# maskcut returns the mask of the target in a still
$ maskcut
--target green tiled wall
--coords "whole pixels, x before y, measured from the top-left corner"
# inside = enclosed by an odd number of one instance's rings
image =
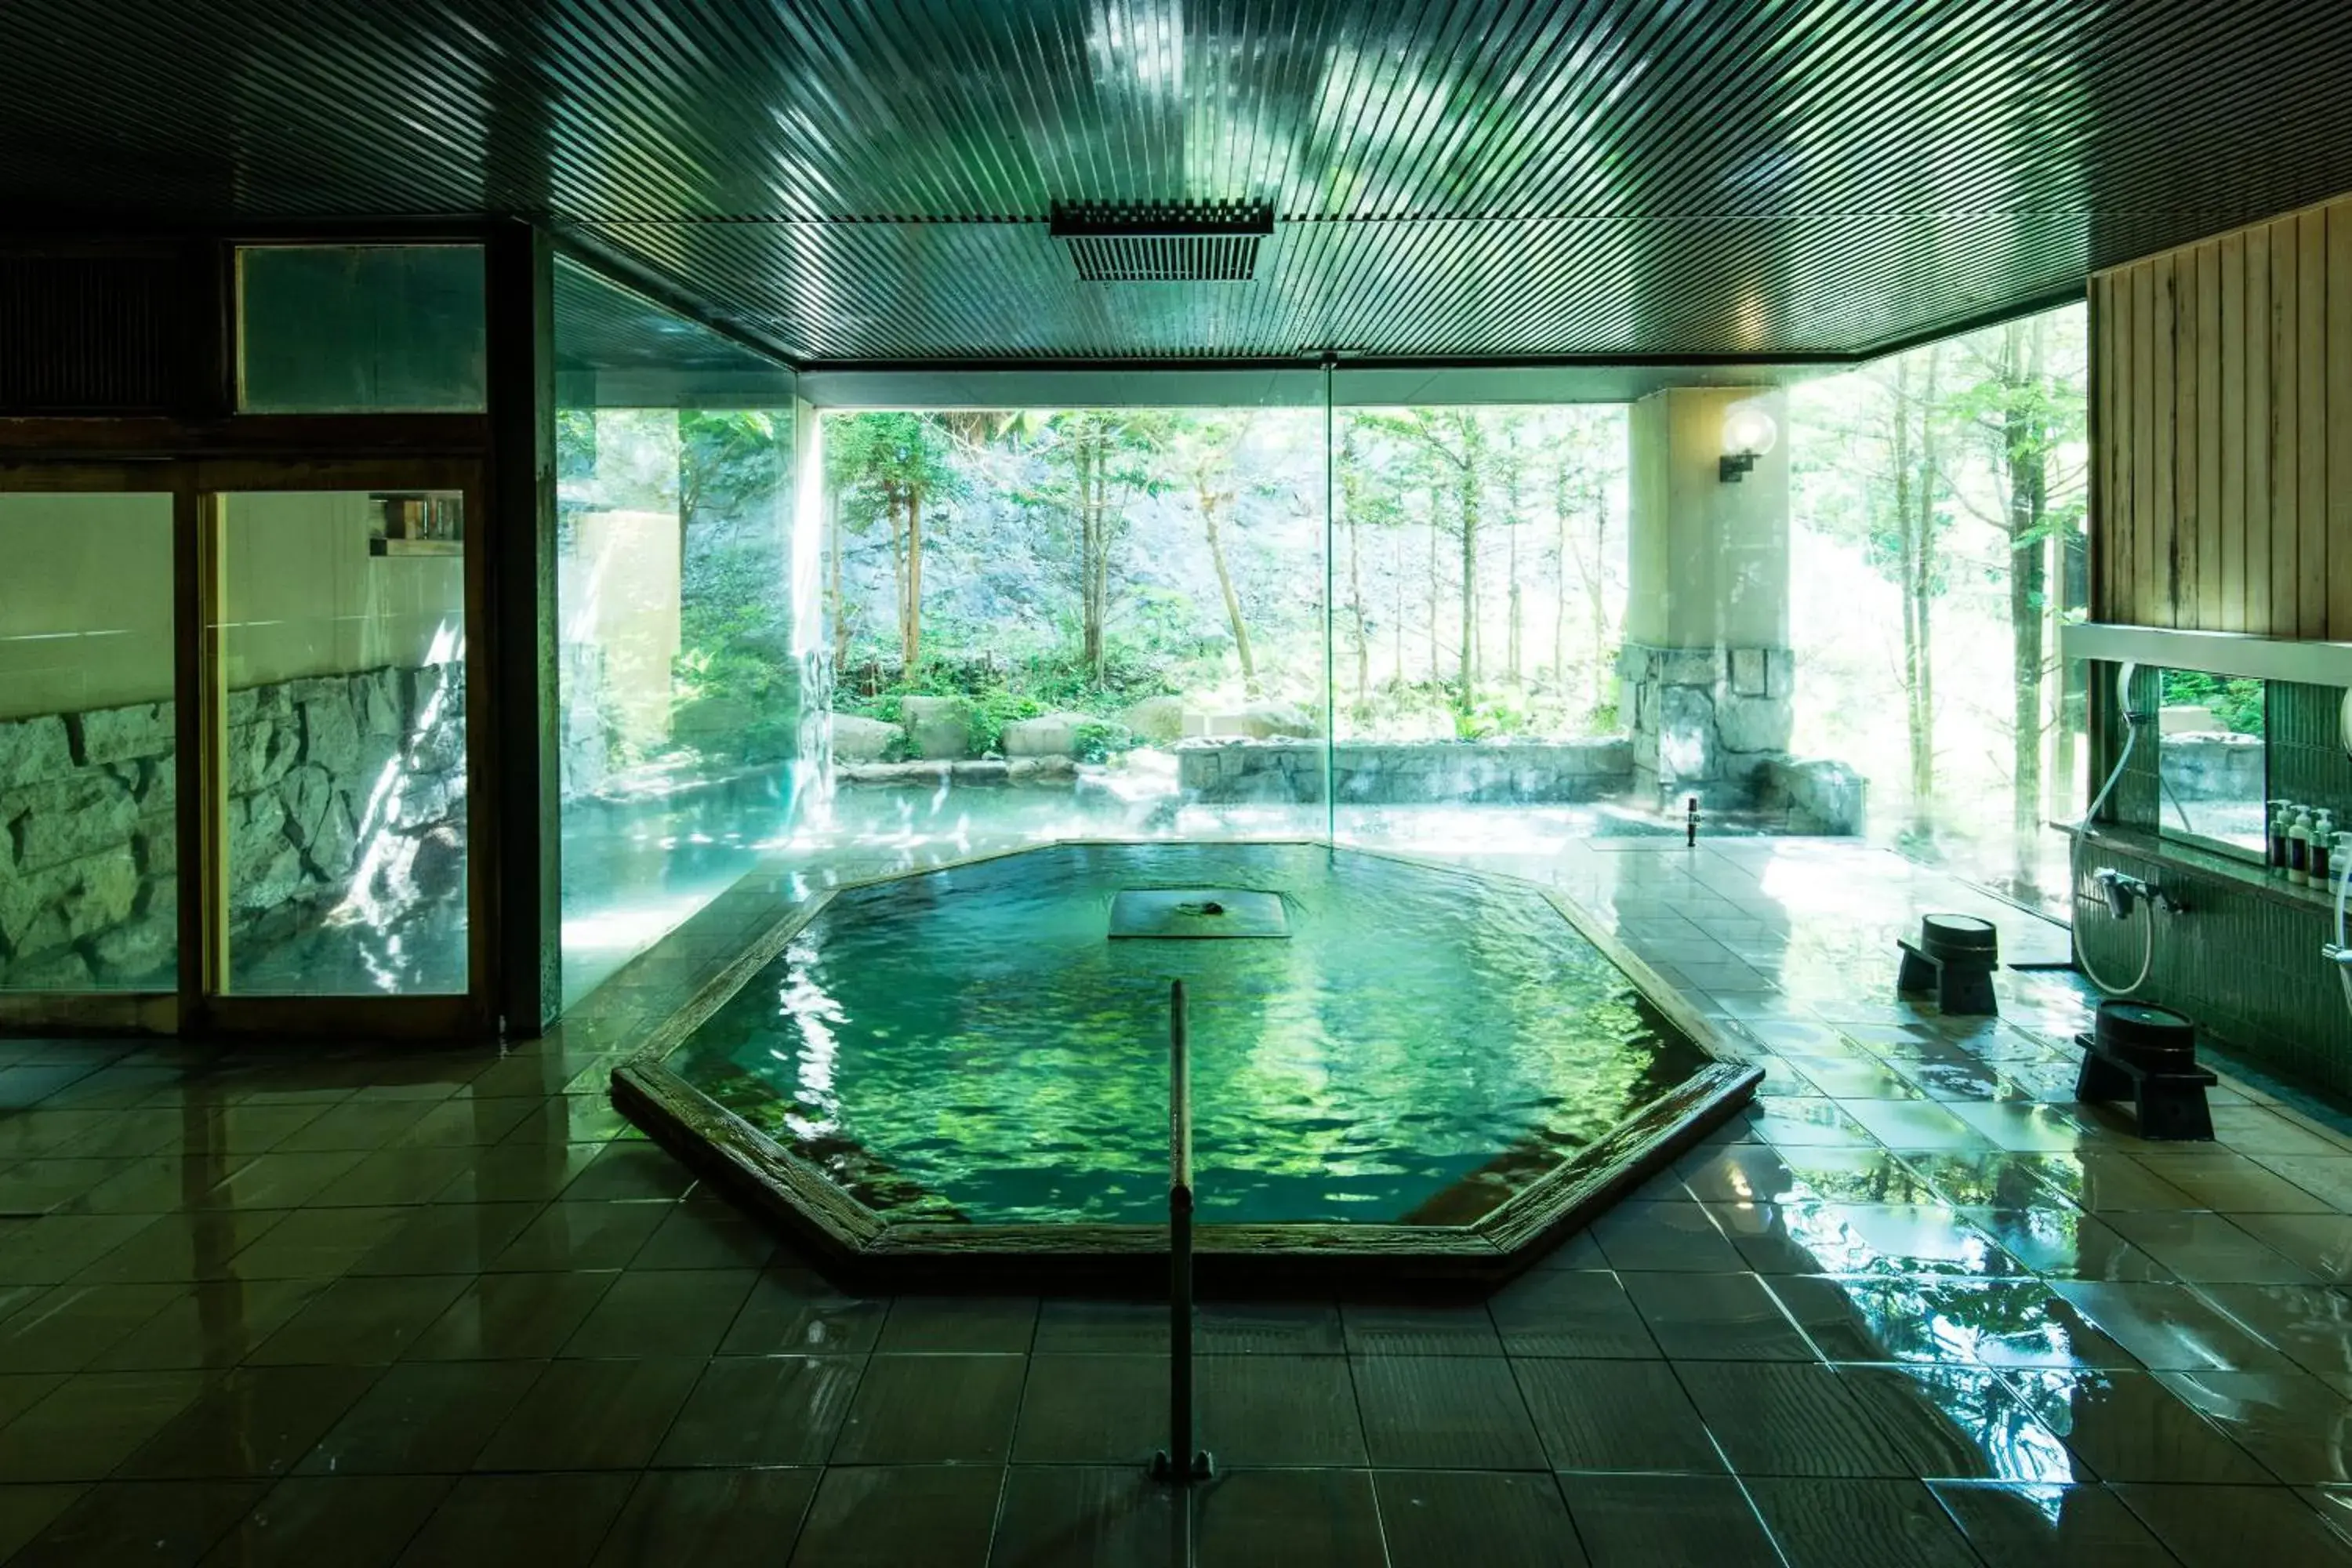
[[[2286,1077],[2338,1096],[2352,1097],[2352,1010],[2320,948],[2333,938],[2333,911],[2313,900],[2283,900],[2249,882],[2264,875],[2251,864],[2242,871],[2190,868],[2093,838],[2079,855],[2074,903],[2077,949],[2108,979],[2126,983],[2138,971],[2146,921],[2156,921],[2151,979],[2136,994],[2187,1013],[2220,1039]],[[2331,808],[2340,823],[2352,822],[2352,763],[2338,743],[2338,689],[2273,682],[2266,708],[2268,795]],[[2157,826],[2158,795],[2152,734],[2137,746],[2104,816],[2112,823],[2150,833]],[[2090,879],[2107,865],[2175,890],[2189,906],[2183,914],[2136,912],[2128,921],[2114,921]],[[2152,706],[2157,672],[2144,670],[2133,696]]]
[[[2266,764],[2269,796],[2325,807],[2334,812],[2340,829],[2352,830],[2352,761],[2341,745],[2339,710],[2341,689],[2274,681],[2269,685],[2266,707]]]

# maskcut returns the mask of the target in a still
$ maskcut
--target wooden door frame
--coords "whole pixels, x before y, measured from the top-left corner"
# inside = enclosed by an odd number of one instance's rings
[[[183,1024],[181,989],[163,990],[0,991],[0,1034],[49,1033],[176,1033]],[[166,460],[94,462],[39,462],[0,460],[0,495],[65,494],[165,495],[174,499],[173,535],[175,552],[179,533],[179,498],[185,477],[179,464]],[[179,585],[175,573],[172,624],[168,629],[175,653],[174,699],[179,698],[177,668],[184,656]],[[186,748],[175,705],[174,764],[184,763]],[[179,953],[179,973],[185,977],[185,951]],[[184,793],[174,797],[184,816]]]
[[[182,777],[198,805],[182,851],[196,856],[193,888],[207,903],[197,914],[196,963],[183,965],[182,1012],[187,1032],[247,1037],[331,1035],[343,1039],[486,1038],[495,1030],[497,814],[492,805],[495,721],[488,630],[488,509],[486,462],[477,456],[201,459],[188,464],[197,634],[194,649],[200,777]],[[466,818],[467,983],[463,993],[412,995],[240,995],[228,986],[226,709],[219,613],[225,583],[222,499],[238,494],[442,489],[462,493],[466,534],[463,560],[467,810]],[[183,877],[183,901],[189,899],[192,879]]]
[[[168,991],[0,992],[0,1033],[143,1033],[254,1037],[331,1035],[341,1039],[485,1038],[494,1031],[499,988],[498,817],[493,793],[498,723],[489,635],[489,559],[494,544],[487,458],[477,451],[413,455],[184,458],[98,461],[0,461],[0,494],[159,494],[172,498],[175,827],[179,921],[176,987]],[[238,493],[430,489],[463,494],[467,547],[463,555],[467,768],[467,985],[464,993],[429,995],[240,996],[227,990],[226,689],[220,678],[221,497]]]

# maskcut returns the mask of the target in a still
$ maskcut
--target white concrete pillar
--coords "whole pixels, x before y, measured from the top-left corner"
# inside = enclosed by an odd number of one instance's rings
[[[1789,480],[1786,396],[1778,387],[1669,388],[1635,402],[1630,416],[1629,597],[1621,672],[1631,698],[1636,784],[1663,796],[1697,793],[1713,804],[1745,804],[1760,767],[1786,756],[1790,730],[1793,663],[1789,643]],[[1728,479],[1722,472],[1726,421],[1743,408],[1769,416],[1777,437],[1748,471]]]

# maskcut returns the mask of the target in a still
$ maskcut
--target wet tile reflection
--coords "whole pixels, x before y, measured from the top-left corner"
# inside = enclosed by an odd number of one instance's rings
[[[1165,1408],[1165,1311],[1150,1300],[861,1295],[625,1129],[600,1082],[662,1008],[656,977],[592,1003],[554,1038],[513,1050],[212,1060],[173,1047],[0,1041],[16,1109],[0,1118],[0,1186],[42,1216],[0,1218],[0,1558],[76,1563],[161,1547],[184,1561],[487,1562],[501,1552],[590,1563],[705,1552],[715,1562],[1183,1561],[1169,1532],[1192,1526],[1199,1561],[1876,1563],[2316,1564],[2352,1557],[2352,1138],[2243,1092],[2210,1146],[2158,1149],[2069,1102],[2074,995],[2052,978],[2003,974],[2001,1021],[1950,1022],[1885,997],[1885,951],[1924,898],[1852,877],[1794,916],[1765,891],[1793,865],[1818,882],[1831,850],[1785,844],[1669,858],[1623,850],[1562,853],[1557,879],[1633,942],[1713,942],[1748,978],[1701,1002],[1744,1031],[1770,1076],[1758,1106],[1611,1216],[1486,1299],[1207,1303],[1202,1435],[1233,1472],[1189,1511],[1134,1480]]]

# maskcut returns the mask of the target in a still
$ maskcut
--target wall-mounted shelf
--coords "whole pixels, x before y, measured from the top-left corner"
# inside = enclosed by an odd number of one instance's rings
[[[455,557],[463,555],[464,546],[462,540],[447,539],[397,539],[373,538],[369,541],[369,553],[374,557],[420,556]]]
[[[2352,687],[2352,643],[2277,638],[2239,633],[2190,630],[2103,623],[2074,623],[2061,628],[2063,657],[2119,663],[2128,661],[2152,668],[2201,671],[2209,674],[2331,687]]]

